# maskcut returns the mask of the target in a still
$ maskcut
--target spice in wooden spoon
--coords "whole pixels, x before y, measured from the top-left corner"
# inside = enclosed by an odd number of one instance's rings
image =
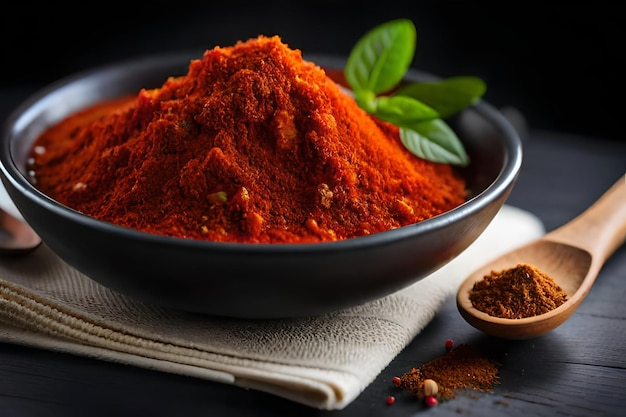
[[[605,261],[623,244],[626,238],[626,175],[624,175],[589,208],[570,222],[534,241],[499,257],[473,272],[461,285],[457,294],[457,306],[463,318],[476,328],[493,336],[509,339],[523,339],[535,337],[550,331],[559,326],[573,313],[588,293]],[[562,288],[567,296],[567,300],[555,308],[544,313],[522,318],[506,318],[494,316],[476,308],[470,299],[470,295],[475,283],[481,281],[493,271],[502,271],[520,264],[531,265],[551,277],[558,286]]]

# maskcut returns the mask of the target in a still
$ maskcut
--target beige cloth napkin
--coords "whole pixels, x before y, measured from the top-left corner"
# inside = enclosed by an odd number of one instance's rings
[[[25,257],[0,257],[0,341],[26,345],[200,378],[267,392],[319,409],[342,409],[356,398],[409,342],[428,324],[444,301],[454,294],[464,276],[489,258],[539,236],[544,233],[543,225],[535,216],[525,211],[505,205],[487,229],[472,246],[457,258],[430,276],[399,292],[367,304],[323,316],[298,319],[261,321],[215,318],[169,310],[141,303],[107,289],[68,266],[44,245]]]

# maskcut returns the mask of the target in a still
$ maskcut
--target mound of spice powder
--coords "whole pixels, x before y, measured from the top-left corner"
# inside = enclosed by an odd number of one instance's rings
[[[515,319],[530,317],[549,312],[564,303],[567,299],[567,293],[547,274],[530,264],[519,264],[514,267],[498,271],[492,271],[481,280],[475,283],[469,293],[470,300],[475,308],[495,317]]]
[[[60,202],[97,219],[150,233],[194,239],[255,243],[299,243],[339,240],[375,233],[419,222],[454,208],[466,200],[465,182],[450,166],[422,160],[406,150],[399,140],[398,128],[366,114],[317,64],[304,60],[300,51],[291,49],[278,37],[259,37],[206,51],[202,58],[191,61],[186,75],[168,78],[160,88],[143,90],[133,97],[96,106],[64,120],[41,135],[34,145],[29,169],[37,188]]]

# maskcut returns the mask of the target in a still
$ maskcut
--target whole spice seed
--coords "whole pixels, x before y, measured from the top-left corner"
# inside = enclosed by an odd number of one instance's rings
[[[499,271],[493,271],[481,280],[475,283],[469,294],[470,301],[475,308],[495,317],[514,319],[530,317],[548,312],[563,304],[567,299],[567,295],[563,289],[555,283],[549,275],[529,264],[519,264],[512,268]]]
[[[435,396],[426,396],[425,400],[425,404],[429,407],[433,407],[437,405],[438,405],[438,401]]]
[[[431,379],[427,379],[423,381],[423,385],[424,395],[429,396],[433,396],[437,394],[438,390],[438,386],[436,382]]]

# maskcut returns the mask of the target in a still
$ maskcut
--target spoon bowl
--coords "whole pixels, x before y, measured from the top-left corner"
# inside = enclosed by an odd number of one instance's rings
[[[570,222],[536,240],[498,257],[479,268],[466,278],[459,288],[457,295],[457,307],[464,319],[474,327],[492,336],[508,339],[525,339],[539,336],[556,328],[569,318],[589,292],[600,270],[605,262],[626,239],[626,175],[624,175],[589,208]],[[469,296],[474,284],[482,279],[492,271],[501,271],[522,263],[532,265],[550,276],[567,293],[567,301],[558,307],[544,314],[518,319],[494,317],[475,308],[470,300]]]
[[[28,224],[5,211],[0,208],[0,254],[11,254],[26,253],[32,251],[41,243],[41,239],[38,235]]]

